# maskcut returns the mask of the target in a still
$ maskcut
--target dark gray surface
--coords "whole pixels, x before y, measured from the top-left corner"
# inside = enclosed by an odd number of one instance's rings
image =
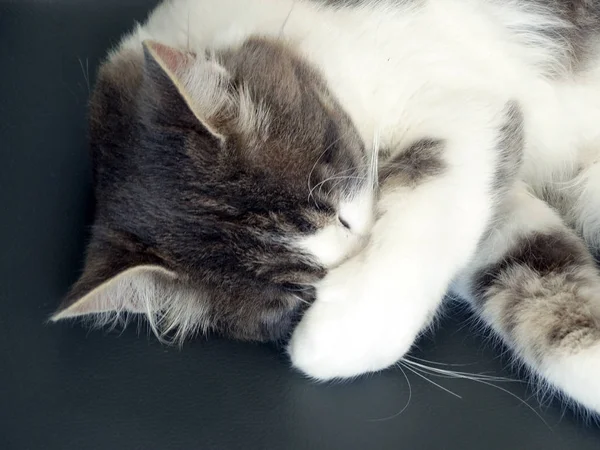
[[[88,89],[82,66],[93,77],[99,58],[136,19],[141,21],[154,1],[129,0],[0,2],[0,238],[0,301],[3,309],[0,315],[0,449],[355,449],[600,449],[600,431],[553,404],[541,410],[535,398],[529,401],[547,424],[519,400],[532,395],[521,383],[499,383],[518,398],[486,385],[464,380],[432,379],[463,397],[456,398],[409,372],[411,391],[401,370],[392,370],[351,382],[332,385],[316,385],[291,370],[285,358],[269,347],[200,338],[181,349],[164,347],[132,328],[122,333],[88,332],[83,327],[43,323],[79,273],[91,210],[85,119]],[[463,322],[467,318],[458,314],[443,321],[434,339],[425,338],[414,355],[439,362],[465,364],[454,369],[512,377],[495,349],[485,345],[481,336]]]

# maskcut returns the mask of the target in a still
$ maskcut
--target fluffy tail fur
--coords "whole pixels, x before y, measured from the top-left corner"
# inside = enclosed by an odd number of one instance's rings
[[[519,186],[506,203],[502,222],[493,229],[482,243],[477,261],[457,280],[456,292],[468,299],[476,312],[504,341],[534,374],[579,404],[596,413],[600,413],[600,274],[592,257],[583,240],[566,226],[552,208]]]

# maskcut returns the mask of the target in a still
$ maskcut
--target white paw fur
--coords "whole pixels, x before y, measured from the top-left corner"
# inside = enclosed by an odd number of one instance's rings
[[[317,289],[317,301],[311,306],[294,332],[288,348],[293,366],[312,378],[323,380],[354,377],[365,373],[379,371],[392,365],[408,351],[416,336],[412,334],[401,335],[402,320],[398,320],[397,327],[391,326],[387,322],[395,320],[388,312],[378,306],[382,297],[392,294],[377,288],[377,281],[367,269],[361,264],[359,259],[355,259],[333,270],[325,279]]]

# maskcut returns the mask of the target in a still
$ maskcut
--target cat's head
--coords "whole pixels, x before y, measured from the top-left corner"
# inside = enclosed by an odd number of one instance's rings
[[[180,339],[195,331],[215,331],[238,339],[277,340],[287,335],[296,315],[313,300],[314,285],[333,267],[357,250],[368,233],[372,217],[373,180],[362,142],[351,122],[318,74],[284,44],[254,37],[238,47],[210,55],[197,55],[152,42],[144,42],[143,53],[129,50],[116,53],[102,66],[91,104],[90,128],[96,202],[96,214],[84,272],[53,319],[88,317],[101,324],[127,318],[132,313],[144,314],[158,336]]]

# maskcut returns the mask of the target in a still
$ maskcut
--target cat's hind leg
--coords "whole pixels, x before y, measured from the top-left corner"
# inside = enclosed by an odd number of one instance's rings
[[[516,355],[539,379],[588,410],[600,413],[600,275],[591,255],[582,239],[565,225],[556,212],[545,203],[529,193],[523,186],[519,186],[507,201],[501,223],[492,229],[481,246],[473,264],[459,276],[454,287],[456,293],[469,300],[476,313],[497,333]]]

